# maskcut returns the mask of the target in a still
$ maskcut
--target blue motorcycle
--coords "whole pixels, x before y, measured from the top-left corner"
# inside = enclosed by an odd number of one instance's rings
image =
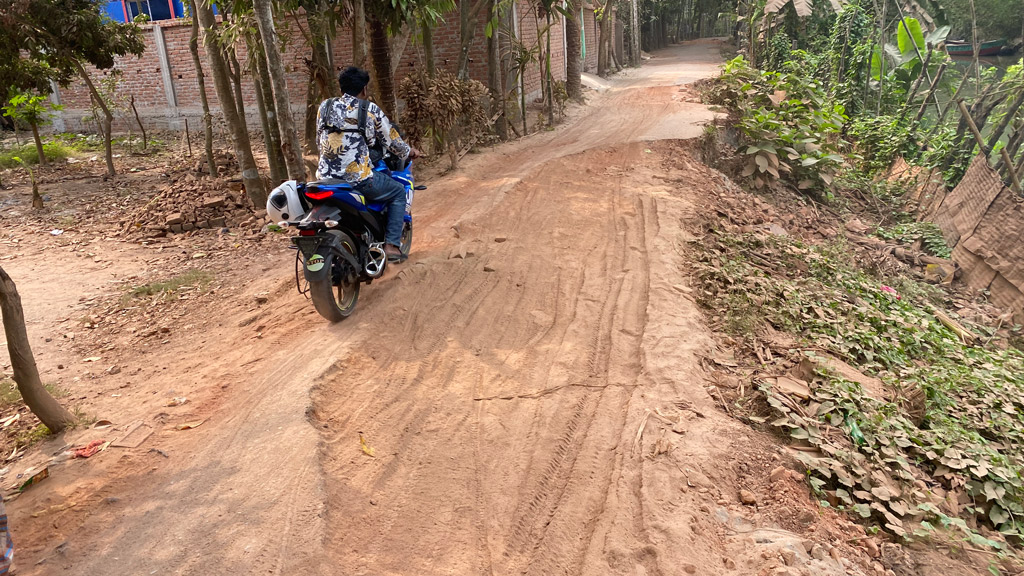
[[[300,293],[308,293],[318,313],[331,322],[340,322],[355,310],[361,283],[370,283],[385,272],[388,261],[384,248],[387,210],[383,204],[370,203],[351,185],[339,180],[321,180],[303,183],[289,181],[276,188],[268,197],[267,213],[280,222],[281,227],[296,227],[299,233],[291,240],[296,250],[296,283]],[[411,160],[403,166],[396,166],[392,157],[377,162],[374,170],[387,173],[406,189],[406,209],[400,249],[403,261],[408,257],[412,243],[412,224],[411,209],[414,191],[427,188],[414,185]],[[300,267],[308,286],[301,286],[299,274]]]

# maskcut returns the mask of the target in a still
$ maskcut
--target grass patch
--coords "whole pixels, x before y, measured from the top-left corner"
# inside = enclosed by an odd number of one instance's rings
[[[126,296],[130,298],[145,298],[155,296],[165,296],[186,288],[195,288],[204,289],[213,281],[214,277],[212,273],[196,269],[190,269],[165,281],[153,282],[132,288]]]
[[[16,168],[21,167],[20,163],[13,158],[17,157],[31,165],[39,164],[39,160],[36,148],[34,143],[30,143],[24,145],[0,150],[0,169]],[[49,161],[60,161],[72,155],[73,151],[59,142],[48,142],[43,145],[45,155]]]
[[[14,380],[10,378],[4,377],[0,379],[0,412],[22,405],[23,401],[21,394]],[[43,386],[51,395],[58,399],[68,396],[69,392],[53,383],[44,381]]]
[[[869,394],[860,385],[818,368],[808,376],[809,398],[797,397],[776,385],[771,377],[754,377],[754,389],[736,402],[737,410],[753,423],[772,427],[794,441],[821,451],[816,457],[803,453],[809,481],[821,500],[877,524],[879,528],[902,537],[926,536],[943,527],[973,545],[1000,549],[1024,542],[1024,355],[1012,346],[1005,349],[965,343],[933,314],[934,288],[908,279],[881,279],[857,267],[843,243],[810,247],[788,237],[718,234],[697,245],[699,302],[718,317],[721,329],[741,338],[753,358],[759,331],[767,325],[794,336],[800,345],[786,361],[760,359],[762,374],[784,374],[801,358],[826,352],[885,383],[885,397]],[[982,342],[994,333],[989,327],[967,326]],[[981,526],[993,530],[986,538],[979,534]],[[909,405],[908,398],[921,400],[917,408]]]

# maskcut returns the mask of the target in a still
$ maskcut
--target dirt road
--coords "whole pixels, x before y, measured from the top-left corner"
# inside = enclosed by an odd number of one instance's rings
[[[202,338],[179,342],[145,366],[155,394],[175,385],[172,371],[201,389],[189,417],[205,423],[186,434],[160,429],[143,449],[96,462],[76,480],[59,480],[14,502],[15,518],[40,539],[23,555],[23,573],[160,574],[711,574],[736,565],[744,574],[758,571],[760,546],[789,546],[798,540],[777,530],[761,536],[738,510],[737,494],[745,474],[778,465],[747,429],[718,412],[705,389],[699,358],[712,346],[686,283],[684,245],[695,238],[698,191],[722,185],[722,178],[693,160],[680,140],[699,136],[711,112],[680,97],[679,84],[713,75],[720,61],[718,44],[708,42],[670,48],[617,79],[564,127],[467,158],[459,172],[434,183],[415,200],[416,236],[412,260],[363,292],[356,315],[339,325],[326,325],[291,287],[291,263],[283,245],[236,295],[242,300],[256,290],[270,291],[270,303],[256,317],[229,303],[220,318],[193,319],[204,328]],[[57,520],[28,513],[71,501],[80,504]],[[838,570],[821,564],[815,574]]]
[[[712,74],[718,48],[706,44],[666,50],[632,77],[621,80],[570,127],[470,162],[459,176],[425,193],[415,216],[429,225],[412,264],[385,288],[369,290],[347,355],[319,386],[314,403],[324,439],[323,461],[327,503],[327,554],[350,574],[680,574],[688,564],[705,573],[723,567],[719,540],[701,537],[681,484],[727,491],[732,473],[724,456],[730,439],[740,433],[729,421],[717,418],[702,383],[697,353],[710,346],[693,303],[687,297],[680,248],[694,215],[687,191],[710,176],[688,162],[682,148],[643,141],[698,137],[708,111],[675,98],[677,82]],[[359,453],[360,433],[376,454],[374,459]],[[665,421],[682,419],[673,433]],[[727,470],[706,469],[712,461]]]

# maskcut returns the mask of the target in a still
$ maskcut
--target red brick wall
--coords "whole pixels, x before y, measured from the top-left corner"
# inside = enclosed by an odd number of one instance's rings
[[[167,100],[155,36],[156,24],[144,26],[145,51],[141,57],[130,56],[117,59],[115,68],[123,73],[119,91],[124,94],[134,94],[137,108],[147,127],[181,129],[186,117],[197,127],[201,112],[196,74],[188,44],[192,25],[188,20],[160,21],[167,53],[176,106],[170,106]],[[290,40],[283,53],[293,110],[300,121],[304,112],[308,73],[303,58],[308,56],[309,48],[301,32],[296,30],[291,20],[278,22],[280,34]],[[457,12],[447,15],[434,34],[435,65],[455,72],[460,48],[459,18]],[[82,118],[90,115],[88,90],[81,81],[60,90],[66,129],[77,130],[83,127]],[[487,70],[485,22],[481,14],[470,50],[469,77],[485,83]],[[236,46],[237,56],[243,69],[243,96],[249,125],[259,126],[252,82],[247,70],[245,45],[242,41]],[[562,17],[553,15],[554,25],[551,32],[552,72],[556,79],[565,80],[565,71]],[[351,30],[339,29],[331,47],[336,71],[350,64],[352,56]],[[423,61],[423,47],[411,38],[396,72],[396,83],[420,67]],[[537,28],[534,15],[525,2],[517,2],[519,27],[527,43],[535,42]],[[219,105],[203,43],[200,38],[199,49],[206,79],[207,96],[215,115]],[[535,62],[527,72],[527,93],[540,96],[540,69]],[[124,130],[133,118],[128,111],[116,120],[116,129]],[[90,70],[94,81],[99,81],[112,72]]]
[[[598,48],[599,32],[595,14],[592,7],[584,8],[584,23],[586,52],[583,70],[592,74],[596,74],[598,61]]]

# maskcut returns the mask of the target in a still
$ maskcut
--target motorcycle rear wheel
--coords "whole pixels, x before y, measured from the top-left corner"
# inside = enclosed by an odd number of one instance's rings
[[[315,308],[319,314],[332,323],[339,322],[351,315],[355,308],[358,299],[360,286],[359,271],[353,269],[350,263],[339,255],[335,255],[331,260],[331,271],[318,281],[310,282],[310,295]],[[332,231],[338,238],[337,242],[340,249],[348,251],[353,257],[357,259],[357,251],[355,243],[348,235],[342,232]],[[338,278],[337,284],[334,279]]]

